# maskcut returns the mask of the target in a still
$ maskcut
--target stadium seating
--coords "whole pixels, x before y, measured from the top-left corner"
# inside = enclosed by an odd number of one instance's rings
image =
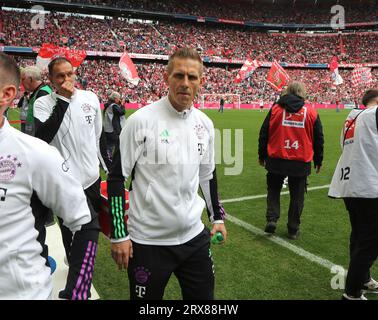
[[[79,15],[50,13],[45,16],[45,29],[31,32],[30,22],[36,13],[8,11],[3,10],[0,15],[1,23],[1,41],[3,45],[21,47],[39,47],[44,43],[50,43],[71,48],[92,51],[121,52],[125,49],[131,53],[168,55],[178,46],[195,46],[204,57],[244,60],[249,57],[263,61],[271,61],[276,60],[289,63],[315,63],[328,64],[334,55],[339,56],[341,63],[378,63],[378,47],[373,44],[378,42],[378,32],[358,32],[354,34],[343,34],[341,41],[338,34],[322,36],[305,35],[293,33],[273,34],[258,32],[241,28],[196,23],[165,21],[143,22],[131,22],[125,19],[110,18],[100,19]],[[136,88],[129,84],[120,76],[118,66],[115,60],[103,60],[85,61],[78,70],[79,80],[84,88],[93,90],[105,101],[108,89],[120,90],[129,101],[144,104],[157,99],[165,93],[166,88],[162,80],[162,73],[165,66],[160,63],[138,63],[137,68],[142,81]],[[267,68],[259,68],[251,78],[239,84],[233,83],[239,69],[221,66],[206,68],[207,81],[203,89],[203,93],[239,94],[243,104],[262,100],[273,101],[277,95],[266,83]],[[330,89],[329,69],[287,69],[291,78],[304,81],[308,87],[310,101],[324,102],[345,101],[354,102],[361,93],[351,86],[351,69],[341,69],[340,73],[344,80],[344,84],[335,90]],[[210,8],[202,1],[194,1],[192,8],[176,0],[162,1],[131,1],[87,0],[82,3],[117,6],[124,5],[134,8],[172,12],[184,12],[205,15],[210,13]],[[253,7],[258,10],[245,10],[246,3],[233,2],[234,11],[250,15],[248,19],[259,17],[262,21],[281,22],[283,18],[295,19],[296,22],[309,22],[300,19],[302,13],[310,12],[309,19],[314,22],[321,22],[322,12],[313,8],[294,10],[292,15],[288,15],[286,9],[282,12],[275,7],[265,11],[265,6]],[[366,17],[356,8],[352,11],[357,21]],[[219,14],[227,13],[228,4],[219,7]],[[32,64],[36,61],[23,59],[20,64]],[[377,79],[378,70],[374,69],[373,76]],[[372,11],[374,17],[378,11]],[[237,8],[244,7],[244,11]],[[341,54],[342,48],[346,51]]]
[[[214,56],[232,59],[244,59],[248,57],[258,57],[264,61],[271,61],[275,59],[283,62],[298,63],[329,63],[334,55],[340,54],[340,42],[338,36],[328,37],[302,37],[295,34],[291,36],[253,32],[247,30],[185,23],[161,22],[154,25],[146,23],[130,23],[124,20],[107,19],[103,20],[88,17],[70,16],[54,14],[45,16],[45,27],[42,31],[30,32],[30,21],[34,15],[27,13],[19,13],[3,11],[2,15],[3,21],[4,45],[13,46],[39,47],[44,43],[51,43],[68,46],[73,49],[78,49],[94,51],[123,51],[123,46],[119,46],[119,41],[124,41],[128,52],[150,54],[170,54],[177,44],[195,46],[206,56]],[[372,33],[370,34],[355,34],[342,36],[345,50],[342,59],[349,63],[378,62],[378,47],[370,45],[378,40],[378,34]]]
[[[86,60],[78,69],[78,78],[82,86],[97,93],[102,101],[106,102],[106,93],[110,90],[117,90],[126,98],[131,102],[138,103],[144,105],[150,102],[158,99],[166,93],[166,87],[163,81],[163,74],[165,66],[159,63],[152,63],[136,64],[137,69],[141,80],[139,84],[135,87],[127,82],[120,74],[117,62],[106,60]],[[234,80],[239,69],[228,69],[216,67],[209,67],[205,69],[205,77],[206,81],[201,93],[207,93],[240,94],[241,103],[250,103],[262,100],[267,101],[273,101],[277,97],[275,92],[266,82],[268,68],[260,68],[254,73],[250,79],[244,81],[239,84],[235,84]],[[314,102],[325,103],[329,103],[337,101],[346,102],[353,102],[359,99],[361,95],[360,91],[353,88],[351,84],[351,70],[340,70],[340,73],[344,80],[344,84],[338,87],[335,91],[330,88],[330,74],[329,70],[309,69],[288,69],[288,73],[293,80],[299,80],[304,82],[308,88],[308,100]],[[35,63],[35,60],[25,59],[19,59],[20,65],[31,65]],[[375,85],[378,85],[378,69],[373,69],[373,76],[375,80]]]
[[[280,4],[276,1],[275,5],[258,3],[251,3],[251,1],[224,1],[220,0],[212,1],[191,0],[193,1],[165,0],[156,1],[140,0],[123,1],[117,0],[66,0],[63,2],[87,4],[129,9],[134,9],[150,11],[157,11],[171,13],[189,14],[199,16],[207,16],[238,20],[277,23],[304,23],[308,24],[329,23],[331,15],[329,6],[322,7],[310,5],[306,7],[295,5],[296,10],[291,6]],[[347,22],[364,22],[377,21],[377,4],[372,1],[359,1],[355,1],[350,5],[345,6],[346,16]],[[367,15],[366,12],[375,12],[375,15]]]

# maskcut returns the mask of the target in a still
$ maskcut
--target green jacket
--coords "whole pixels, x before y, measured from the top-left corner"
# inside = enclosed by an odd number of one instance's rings
[[[52,93],[52,89],[47,85],[41,85],[33,94],[30,98],[28,102],[28,109],[27,113],[25,129],[25,133],[29,134],[34,136],[34,114],[33,107],[34,109],[34,104],[40,92],[43,91],[47,93],[48,94]]]

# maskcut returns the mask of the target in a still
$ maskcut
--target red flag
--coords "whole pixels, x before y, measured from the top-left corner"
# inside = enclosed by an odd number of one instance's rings
[[[57,57],[64,57],[68,59],[71,63],[74,68],[79,67],[86,57],[86,51],[82,50],[72,50],[64,47],[64,48],[51,44],[44,43],[40,49],[38,54],[37,59],[36,65],[41,69],[46,69],[51,60]]]
[[[65,50],[65,57],[71,62],[72,66],[76,68],[80,66],[85,59],[86,57],[86,51],[84,50],[74,50],[66,48],[64,48]]]
[[[39,48],[39,53],[38,53],[36,65],[41,69],[43,69],[47,68],[48,65],[51,60],[57,53],[57,48],[55,45],[49,44],[44,43],[40,49]]]
[[[329,63],[329,67],[331,72],[331,78],[333,82],[334,87],[343,83],[343,79],[342,78],[339,74],[338,67],[338,60],[336,56],[335,55],[332,59],[330,65]]]
[[[362,84],[366,86],[371,86],[373,83],[373,78],[371,72],[371,68],[361,67],[359,68],[355,68],[352,72],[352,84],[355,88],[356,87]]]
[[[267,82],[277,91],[281,91],[284,85],[286,85],[290,79],[289,75],[286,72],[282,66],[275,60],[273,62],[270,70],[267,77]]]
[[[135,86],[138,85],[140,79],[139,79],[137,71],[134,64],[131,59],[127,53],[128,52],[124,52],[120,59],[119,63],[119,67],[121,71],[121,73],[126,80],[131,83]]]
[[[261,62],[257,61],[256,59],[252,61],[250,58],[247,58],[234,81],[234,83],[239,83],[243,80],[246,79],[251,76],[256,69],[261,66]]]
[[[329,65],[330,71],[333,72],[334,72],[334,70],[338,69],[338,60],[336,56],[334,56],[331,61]]]

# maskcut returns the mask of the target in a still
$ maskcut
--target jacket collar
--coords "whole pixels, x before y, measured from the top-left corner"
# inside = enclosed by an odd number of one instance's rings
[[[9,131],[11,127],[6,117],[4,117],[4,121],[3,125],[0,129],[0,141],[4,138]]]
[[[165,102],[167,106],[170,111],[171,112],[177,115],[179,118],[186,119],[189,117],[192,112],[194,107],[193,104],[189,107],[191,108],[185,110],[181,112],[178,111],[174,108],[169,100],[168,96],[167,96],[162,99],[166,101]]]

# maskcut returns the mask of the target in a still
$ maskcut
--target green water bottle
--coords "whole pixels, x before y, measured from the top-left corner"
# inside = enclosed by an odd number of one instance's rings
[[[215,233],[214,236],[212,236],[211,240],[212,244],[219,244],[224,241],[224,239],[222,233],[218,231],[218,232]]]

